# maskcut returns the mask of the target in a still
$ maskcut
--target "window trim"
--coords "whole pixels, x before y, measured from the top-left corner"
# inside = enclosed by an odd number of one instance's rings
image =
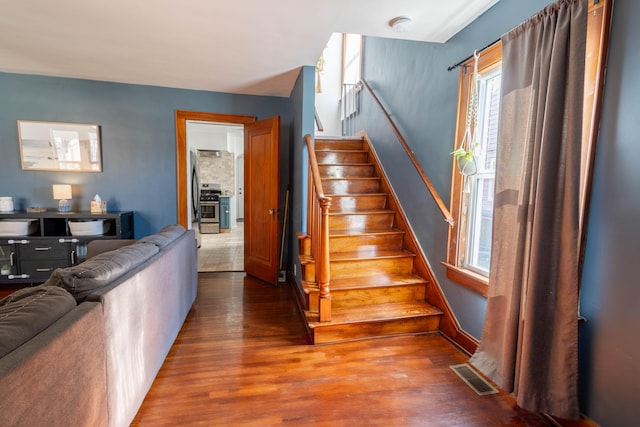
[[[486,297],[488,289],[488,278],[471,270],[459,266],[459,256],[460,242],[464,237],[461,230],[462,204],[462,197],[461,197],[463,181],[462,175],[457,172],[454,159],[452,163],[453,167],[451,193],[451,213],[456,222],[449,228],[447,261],[442,263],[446,268],[447,278],[464,286]],[[458,95],[458,105],[455,141],[454,147],[460,146],[461,140],[465,134],[466,120],[474,66],[474,57],[460,65],[460,79]],[[479,52],[478,69],[480,73],[490,72],[501,65],[502,57],[502,43],[498,42]]]
[[[363,35],[348,33],[342,33],[342,47],[341,70],[341,78],[340,82],[341,86],[339,91],[340,95],[339,102],[342,102],[345,82],[346,71],[348,58],[347,57],[347,39],[349,35],[356,36],[360,38],[360,44],[358,61],[359,63],[358,77],[358,81],[362,79],[363,64],[364,48],[364,37]]]
[[[586,238],[586,232],[593,175],[593,169],[602,105],[602,98],[609,36],[612,14],[612,0],[589,2],[587,29],[587,51],[585,69],[585,91],[583,123],[583,164],[581,174],[580,215],[580,231],[581,235],[579,268],[581,274]],[[456,171],[454,159],[453,163],[451,195],[451,212],[456,224],[449,229],[447,260],[440,263],[446,267],[447,278],[485,297],[488,295],[489,279],[470,270],[458,267],[458,257],[460,233],[461,197],[462,176]],[[458,147],[465,131],[466,117],[473,64],[473,57],[461,64],[455,143],[453,147]],[[502,61],[502,47],[500,41],[480,52],[479,72],[489,72],[491,66],[495,66]]]

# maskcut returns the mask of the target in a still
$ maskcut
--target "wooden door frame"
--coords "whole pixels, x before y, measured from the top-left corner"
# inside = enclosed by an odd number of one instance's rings
[[[223,124],[249,124],[256,121],[256,116],[251,116],[211,113],[180,110],[176,110],[176,164],[177,218],[177,222],[187,228],[189,228],[188,220],[187,201],[187,144],[186,125],[189,120],[193,121],[212,122]],[[247,195],[247,187],[243,193]]]

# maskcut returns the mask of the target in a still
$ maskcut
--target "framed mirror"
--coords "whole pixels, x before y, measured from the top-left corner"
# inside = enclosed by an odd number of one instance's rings
[[[100,128],[97,124],[84,124],[28,121],[18,120],[18,130],[22,170],[29,170],[79,172],[102,172],[101,155]]]

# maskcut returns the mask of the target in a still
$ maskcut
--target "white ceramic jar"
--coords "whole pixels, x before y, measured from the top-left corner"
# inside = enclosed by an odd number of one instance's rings
[[[5,213],[12,212],[14,211],[13,198],[11,197],[0,197],[0,212]]]

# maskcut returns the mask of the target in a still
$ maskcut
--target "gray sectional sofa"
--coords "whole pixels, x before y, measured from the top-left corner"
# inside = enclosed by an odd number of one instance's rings
[[[170,225],[156,234],[134,241],[95,241],[89,244],[87,261],[76,266],[56,270],[45,284],[20,290],[0,301],[0,426],[126,426],[130,425],[176,337],[195,299],[197,290],[197,260],[195,234],[178,225]]]

